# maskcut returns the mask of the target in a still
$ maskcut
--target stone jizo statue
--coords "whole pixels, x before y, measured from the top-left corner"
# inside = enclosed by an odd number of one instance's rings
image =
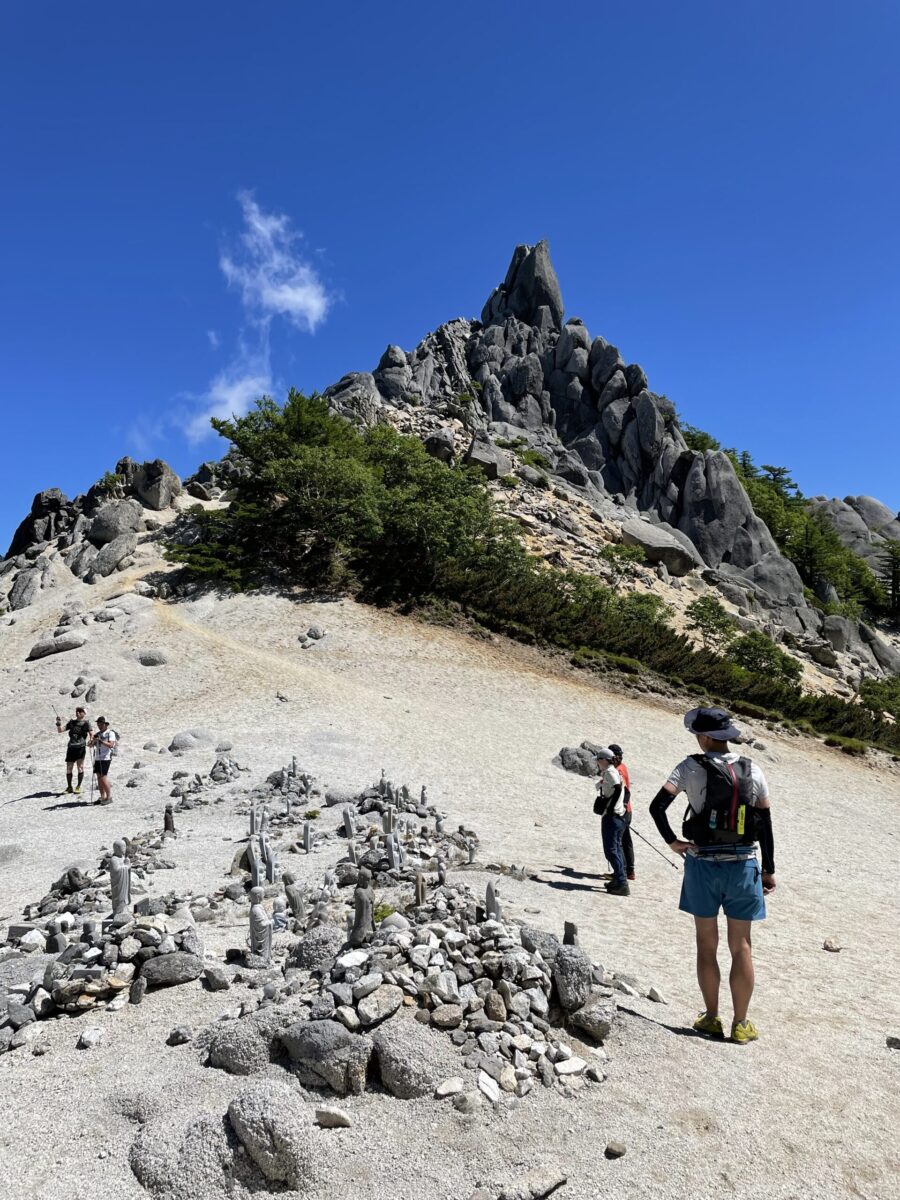
[[[356,948],[364,944],[375,930],[374,917],[374,893],[371,887],[371,873],[365,868],[359,868],[357,887],[354,892],[354,915],[353,924],[348,939],[349,946]]]
[[[294,875],[290,872],[284,872],[283,879],[285,886],[285,895],[287,903],[294,918],[301,925],[305,921],[306,911],[305,898],[301,886],[297,884]]]
[[[131,867],[127,860],[127,849],[124,841],[116,840],[113,844],[113,854],[109,866],[112,906],[114,916],[130,907],[131,901]]]
[[[273,901],[272,926],[273,932],[277,933],[286,931],[288,927],[288,923],[287,900],[281,896],[276,896]]]
[[[272,941],[272,921],[263,904],[263,889],[259,887],[252,887],[250,894],[251,902],[249,944],[251,953],[269,963],[271,959]]]

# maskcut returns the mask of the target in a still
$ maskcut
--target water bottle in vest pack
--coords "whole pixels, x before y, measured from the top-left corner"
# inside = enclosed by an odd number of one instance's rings
[[[753,802],[753,786],[751,761],[742,757],[733,763],[712,759],[700,753],[690,757],[704,768],[707,778],[704,808],[698,813],[688,804],[683,823],[684,838],[702,846],[721,844],[753,844],[757,841],[756,812]]]

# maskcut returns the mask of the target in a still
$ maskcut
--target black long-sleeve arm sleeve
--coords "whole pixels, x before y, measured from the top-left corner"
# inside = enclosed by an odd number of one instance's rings
[[[763,872],[767,874],[774,874],[775,870],[774,853],[774,841],[771,818],[771,810],[767,808],[757,808],[756,812],[757,822],[757,831],[760,848]]]
[[[677,840],[677,836],[672,829],[667,816],[667,809],[675,798],[665,787],[661,787],[651,803],[650,812],[660,834],[668,845]]]

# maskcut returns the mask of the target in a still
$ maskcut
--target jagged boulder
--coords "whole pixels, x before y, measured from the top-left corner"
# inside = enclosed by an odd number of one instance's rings
[[[123,562],[133,554],[137,546],[137,533],[129,532],[116,537],[102,546],[96,556],[90,561],[90,572],[92,576],[103,577],[107,576],[120,567]]]
[[[246,1087],[228,1105],[228,1119],[245,1150],[267,1180],[297,1190],[305,1189],[314,1182],[316,1162],[314,1147],[316,1134],[309,1112],[294,1088],[279,1080],[269,1080]]]
[[[143,512],[140,504],[135,500],[130,498],[110,502],[103,506],[92,520],[87,531],[87,538],[95,546],[100,548],[120,537],[126,536],[139,530],[143,522]]]
[[[411,1099],[431,1095],[439,1082],[453,1074],[458,1062],[450,1052],[445,1038],[438,1032],[414,1020],[411,1015],[399,1014],[376,1029],[372,1037],[378,1068],[383,1085],[394,1096],[401,1099]]]
[[[512,464],[509,456],[489,439],[482,436],[476,436],[472,441],[465,457],[466,464],[480,469],[488,479],[496,479],[510,473]]]
[[[126,458],[117,463],[116,473],[125,477],[127,485],[143,506],[157,511],[161,511],[171,506],[174,500],[181,492],[181,480],[163,460],[159,459],[137,464]]]
[[[682,576],[697,568],[701,568],[705,565],[697,550],[692,551],[673,534],[658,526],[638,519],[632,519],[622,524],[622,534],[625,544],[640,547],[651,564],[663,563],[671,575]]]
[[[373,1047],[372,1040],[367,1035],[351,1033],[337,1021],[327,1020],[298,1021],[280,1033],[280,1043],[287,1053],[300,1080],[305,1086],[318,1087],[326,1085],[340,1095],[361,1094],[364,1090],[367,1070]]]

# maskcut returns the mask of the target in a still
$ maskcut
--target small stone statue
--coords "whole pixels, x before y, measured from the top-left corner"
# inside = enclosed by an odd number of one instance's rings
[[[565,920],[564,925],[563,945],[578,946],[578,929],[576,924]]]
[[[251,877],[251,886],[254,888],[261,887],[264,877],[265,866],[263,861],[260,857],[257,838],[255,835],[251,835],[247,847],[247,856]]]
[[[351,840],[354,836],[355,828],[352,811],[349,807],[344,807],[342,814],[344,831],[347,838]]]
[[[167,804],[165,807],[164,818],[164,832],[175,834],[174,811],[172,804]]]
[[[426,901],[426,884],[424,875],[421,871],[417,871],[415,879],[415,903],[417,907],[421,907],[425,905]]]
[[[447,865],[445,859],[439,858],[437,866],[437,870],[438,886],[445,886],[447,877]]]
[[[354,892],[354,920],[348,939],[348,944],[354,948],[363,945],[374,931],[374,893],[371,887],[371,873],[365,868],[359,868],[357,886]]]
[[[269,963],[271,959],[272,939],[272,921],[263,904],[263,889],[259,887],[252,887],[250,894],[251,905],[250,914],[250,929],[249,942],[251,953]]]
[[[468,862],[471,865],[475,863],[475,856],[476,846],[474,840],[470,840],[467,842]]]
[[[270,816],[269,810],[267,806],[264,806],[259,821],[259,833],[261,838],[267,836],[268,827]]]
[[[281,793],[286,793],[288,789],[288,772],[287,768],[282,768],[280,778],[279,785]]]
[[[124,841],[116,840],[113,844],[113,855],[110,860],[109,869],[113,916],[130,907],[131,899],[131,867],[127,860],[127,850]]]
[[[251,838],[257,833],[257,809],[255,804],[251,804],[249,815],[249,831]]]
[[[353,866],[358,865],[358,855],[355,841],[351,839],[348,843],[348,859]]]
[[[298,772],[297,771],[297,763],[296,756],[292,756],[292,759],[290,773],[292,777],[296,777]]]
[[[440,835],[444,833],[444,818],[442,815],[438,815],[435,822],[435,832]]]
[[[277,854],[271,847],[267,839],[264,843],[264,858],[266,883],[274,883],[276,880],[278,863]]]
[[[421,789],[420,798],[420,806],[427,806],[428,803],[427,788],[424,784]]]
[[[499,898],[499,889],[496,889],[492,881],[488,881],[486,892],[486,897],[485,910],[487,919],[499,921],[502,919]]]
[[[290,792],[286,791],[284,795],[285,803],[285,811],[283,815],[288,819],[291,817],[292,807],[292,801]]]
[[[313,842],[313,838],[311,822],[308,820],[303,823],[303,844],[304,850],[307,854],[311,853]]]
[[[304,922],[306,914],[305,898],[301,886],[297,883],[294,875],[290,871],[285,871],[282,877],[285,887],[285,895],[287,903],[294,918],[300,926]]]
[[[287,900],[282,896],[276,896],[273,901],[272,926],[273,932],[278,933],[286,931],[288,927]]]

